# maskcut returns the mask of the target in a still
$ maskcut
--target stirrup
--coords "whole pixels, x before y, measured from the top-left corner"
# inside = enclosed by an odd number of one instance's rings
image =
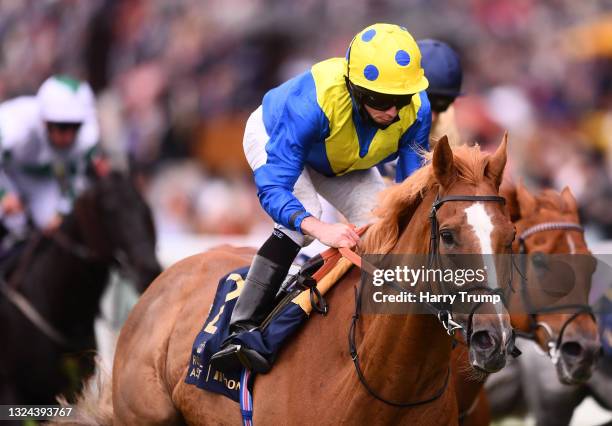
[[[254,373],[260,373],[264,374],[271,370],[271,364],[260,354],[256,351],[245,346],[238,344],[231,343],[216,353],[210,358],[210,363],[213,368],[223,371],[239,370],[243,367],[248,369]]]

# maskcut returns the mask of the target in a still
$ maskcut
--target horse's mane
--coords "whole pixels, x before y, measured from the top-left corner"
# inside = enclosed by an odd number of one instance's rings
[[[400,184],[391,187],[380,193],[379,204],[374,213],[379,219],[372,225],[364,237],[361,247],[363,253],[380,254],[387,254],[396,244],[402,229],[409,221],[422,200],[429,191],[436,190],[440,187],[436,180],[431,162],[433,152],[425,152],[421,154],[427,164],[415,172]],[[490,154],[481,152],[480,147],[477,145],[472,147],[462,146],[453,148],[453,157],[458,179],[476,185],[483,181]]]

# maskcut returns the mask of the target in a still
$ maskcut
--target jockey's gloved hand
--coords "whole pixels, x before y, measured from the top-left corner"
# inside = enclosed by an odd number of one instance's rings
[[[58,213],[54,215],[44,227],[43,229],[43,233],[48,234],[46,235],[51,234],[57,230],[61,224],[63,219],[63,216]]]
[[[3,215],[12,215],[24,212],[24,208],[20,198],[17,194],[10,192],[5,194],[2,198],[0,202],[0,206]]]
[[[353,225],[338,223],[331,224],[319,221],[319,220],[311,216],[309,216],[302,221],[301,227],[303,232],[316,238],[324,244],[335,248],[346,247],[351,248],[357,245],[360,239],[359,235],[357,234]]]

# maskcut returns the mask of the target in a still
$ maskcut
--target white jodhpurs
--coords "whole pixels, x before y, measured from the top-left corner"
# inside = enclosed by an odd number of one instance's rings
[[[310,167],[306,166],[299,177],[294,187],[293,194],[303,205],[307,212],[320,219],[321,214],[321,204],[317,194],[319,194],[338,210],[350,223],[360,226],[372,221],[372,211],[376,205],[378,193],[385,188],[385,184],[379,172],[376,168],[354,171],[341,176],[328,177],[321,174]],[[243,142],[245,154],[251,168],[255,170],[266,163],[267,155],[265,147],[269,139],[263,121],[261,106],[252,113],[247,122]],[[312,243],[312,238],[277,223],[275,227],[279,229],[302,247]]]

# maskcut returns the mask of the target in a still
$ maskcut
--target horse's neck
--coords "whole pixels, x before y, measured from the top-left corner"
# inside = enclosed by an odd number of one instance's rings
[[[372,387],[388,398],[400,402],[408,402],[432,396],[442,388],[447,377],[450,360],[451,340],[443,331],[437,319],[432,315],[418,315],[377,315],[364,318],[364,334],[360,349],[360,354],[364,367],[365,376],[371,381]]]
[[[447,373],[450,361],[451,341],[433,315],[415,315],[376,315],[364,318],[364,331],[362,347],[366,354],[365,364],[370,363],[370,374],[379,389],[384,389],[383,394],[388,396],[395,395],[396,400],[412,395],[432,395],[443,386]],[[422,254],[428,252],[430,227],[428,220],[428,208],[433,201],[434,195],[425,197],[415,211],[391,254]],[[387,374],[379,374],[382,367]]]
[[[89,318],[93,319],[98,310],[99,300],[108,277],[109,267],[102,263],[92,263],[71,253],[57,243],[52,241],[47,244],[33,257],[31,266],[27,270],[19,284],[20,289],[24,295],[40,312],[44,317],[58,327],[66,326],[71,328],[76,325],[71,321],[75,318],[86,322]],[[76,243],[82,244],[76,222],[69,220],[62,225],[62,231],[67,238]]]

